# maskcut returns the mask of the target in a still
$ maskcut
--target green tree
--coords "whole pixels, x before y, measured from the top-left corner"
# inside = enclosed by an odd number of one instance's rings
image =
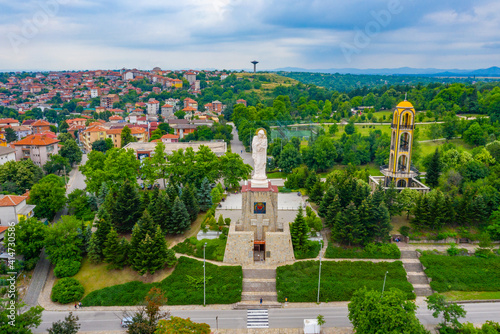
[[[414,189],[406,188],[404,188],[397,196],[396,202],[397,200],[398,205],[402,211],[406,211],[407,217],[408,220],[410,214],[414,208],[416,199],[418,196],[418,191]]]
[[[349,246],[353,244],[357,245],[361,243],[364,239],[365,235],[365,230],[360,222],[359,213],[356,207],[352,201],[344,210],[337,213],[332,231],[332,238],[336,241],[341,243],[348,244]]]
[[[426,298],[427,306],[429,310],[433,311],[432,315],[435,318],[442,316],[444,322],[440,323],[441,327],[447,328],[450,322],[455,329],[461,328],[461,324],[458,319],[465,317],[466,313],[463,306],[455,303],[447,302],[445,296],[441,295],[437,293],[434,293]]]
[[[238,187],[241,180],[247,180],[253,168],[249,165],[244,163],[243,160],[239,154],[230,152],[228,152],[220,158],[220,166],[221,176],[223,180],[226,187]]]
[[[101,139],[96,141],[92,143],[92,150],[100,151],[101,152],[105,152],[110,149],[114,147],[112,140],[109,138],[105,138],[107,139]]]
[[[64,321],[59,320],[53,323],[51,328],[48,329],[48,333],[51,334],[77,334],[81,326],[78,322],[79,318],[78,316],[73,316],[72,312],[69,312],[69,315],[65,317]]]
[[[37,183],[44,175],[42,169],[33,163],[31,159],[16,161],[9,161],[2,165],[0,165],[0,184],[3,188],[7,184],[12,184],[13,186],[12,192],[19,194],[23,194],[27,189],[31,189],[33,185]]]
[[[348,306],[350,320],[353,325],[354,329],[357,333],[374,334],[379,333],[398,334],[402,333],[423,334],[429,333],[419,321],[416,315],[416,311],[417,307],[414,302],[407,300],[405,294],[400,290],[394,288],[384,292],[382,296],[379,291],[369,290],[365,288],[359,290],[354,293]]]
[[[127,126],[126,126],[122,129],[121,134],[121,144],[122,148],[126,146],[128,143],[137,141],[136,140],[135,138],[131,133],[131,129]]]
[[[290,225],[290,232],[293,246],[295,251],[302,250],[307,247],[308,241],[308,235],[309,229],[304,218],[303,213],[302,207],[300,206],[297,213],[295,220]]]
[[[68,175],[71,170],[71,166],[68,160],[60,155],[58,154],[54,154],[56,155],[51,155],[49,159],[45,164],[43,167],[44,171],[48,174],[59,174],[59,175],[65,171]]]
[[[138,192],[135,186],[133,185],[127,179],[120,188],[116,200],[116,204],[112,211],[112,220],[115,227],[118,232],[130,232],[135,224],[141,216],[140,206],[137,205],[140,201]]]
[[[317,181],[314,185],[309,194],[310,200],[316,203],[320,203],[323,197],[323,184],[321,181]]]
[[[25,219],[23,216],[15,226],[15,246],[16,254],[24,255],[25,267],[34,267],[38,261],[41,249],[44,247],[45,243],[46,226],[40,221],[34,218]],[[28,268],[26,269],[30,270],[33,268]]]
[[[337,152],[335,147],[333,143],[333,139],[326,136],[319,136],[314,142],[311,147],[307,147],[304,151],[303,156],[304,161],[308,168],[312,170],[319,171],[326,170],[332,167],[337,156]]]
[[[73,216],[62,216],[59,222],[50,226],[46,231],[45,240],[45,251],[49,260],[56,265],[61,261],[65,259],[68,259],[80,261],[82,257],[82,251],[81,247],[84,242],[81,236],[82,226],[82,222],[77,219]]]
[[[110,220],[101,219],[97,223],[96,230],[91,237],[88,253],[89,258],[92,263],[98,263],[104,260],[104,256],[103,251],[105,247],[104,244],[106,241],[108,235],[112,228],[112,224],[108,221]]]
[[[427,169],[426,180],[427,184],[433,188],[438,186],[439,182],[439,177],[441,173],[441,168],[442,170],[439,151],[440,150],[436,149]]]
[[[7,142],[8,143],[18,140],[16,132],[10,127],[6,127],[8,128],[5,128],[5,138]]]
[[[347,135],[351,135],[355,133],[356,132],[356,128],[354,124],[354,122],[350,122],[345,126],[344,130]]]
[[[475,122],[464,132],[463,136],[464,140],[467,144],[478,146],[481,145],[485,145],[486,141],[486,134],[483,128],[476,122]]]
[[[30,195],[28,200],[30,204],[36,205],[34,212],[36,217],[45,218],[52,220],[57,212],[63,208],[66,202],[65,189],[63,180],[59,177],[53,174],[49,174],[43,178],[36,184],[33,187],[30,192]]]
[[[110,232],[108,233],[106,241],[104,242],[104,246],[103,253],[105,262],[109,264],[107,269],[121,269],[120,265],[117,265],[116,261],[119,257],[121,252],[120,241],[118,234],[114,228],[111,228]]]
[[[95,215],[97,208],[92,202],[91,198],[87,195],[85,191],[80,189],[76,189],[68,195],[68,207],[70,214],[74,215],[79,219],[87,221],[93,220]]]
[[[181,199],[185,206],[189,214],[191,220],[193,223],[196,219],[200,209],[196,197],[195,197],[193,188],[188,184],[182,189],[182,192]]]
[[[188,212],[183,202],[176,196],[172,209],[171,220],[170,220],[167,232],[171,234],[179,234],[183,232],[190,227],[190,217]]]
[[[167,160],[167,156],[165,152],[165,144],[162,142],[158,142],[155,147],[154,152],[151,158],[151,162],[155,169],[157,179],[163,179],[164,188],[166,188],[166,179],[168,178],[168,174],[169,168]]]
[[[278,167],[284,170],[284,172],[289,173],[295,168],[299,166],[301,162],[301,156],[299,151],[290,143],[289,143],[287,144],[286,144],[281,153],[280,156],[278,163]]]
[[[57,138],[61,143],[62,144],[69,140],[74,140],[74,137],[69,133],[59,133],[59,136],[58,134]]]
[[[434,123],[430,125],[427,132],[428,136],[431,140],[435,140],[441,137],[442,133],[441,125],[436,123]]]
[[[213,204],[212,202],[212,198],[211,191],[212,191],[208,178],[204,177],[200,187],[198,191],[198,200],[200,208],[201,211],[205,212],[209,209],[210,209]]]
[[[75,140],[70,139],[66,141],[60,150],[59,153],[62,157],[66,158],[72,167],[74,164],[78,164],[81,162],[82,158],[82,152],[78,146],[78,145]]]
[[[324,218],[326,217],[328,212],[328,208],[333,201],[335,197],[337,194],[336,190],[333,186],[329,186],[327,190],[321,201],[320,206],[318,212],[319,216]]]
[[[26,310],[27,305],[18,299],[17,290],[16,293],[11,294],[14,298],[9,298],[6,302],[0,303],[0,333],[17,334],[31,334],[33,329],[38,327],[42,322],[42,313],[44,309],[40,306],[32,307]]]

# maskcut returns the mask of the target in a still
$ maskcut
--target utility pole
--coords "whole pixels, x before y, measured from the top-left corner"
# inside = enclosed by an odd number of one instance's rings
[[[67,189],[66,178],[66,172],[65,165],[63,165],[63,170],[64,176],[63,174],[64,180],[65,189]]]
[[[321,256],[322,247],[323,247],[321,243],[321,247],[319,257],[319,272],[318,285],[318,289],[317,302],[319,305],[320,291],[320,287],[321,271],[321,262],[322,264],[321,259],[322,259]]]
[[[204,260],[203,264],[204,278],[204,300],[203,304],[205,307],[206,301],[206,271],[205,253],[205,249],[207,244],[206,241],[203,247],[203,254]]]
[[[382,293],[381,297],[382,299],[385,287],[386,279],[388,272],[389,271],[386,271],[384,279]]]

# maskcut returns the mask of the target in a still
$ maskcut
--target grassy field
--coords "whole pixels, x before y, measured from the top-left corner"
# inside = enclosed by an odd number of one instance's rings
[[[391,217],[391,223],[392,227],[391,234],[399,234],[399,229],[403,226],[410,226],[410,220],[407,220],[406,218],[406,214],[404,214],[400,216],[395,216]]]
[[[439,140],[426,142],[422,142],[420,143],[422,155],[423,156],[430,154],[435,152],[436,148],[442,145],[447,142],[452,143],[459,147],[463,148],[466,152],[471,152],[473,148],[474,147],[467,144],[462,140],[464,139],[460,139],[456,138],[458,139],[452,139],[448,141],[444,140]]]
[[[355,291],[365,286],[369,289],[381,291],[385,274],[388,270],[386,289],[397,288],[405,292],[408,299],[414,299],[413,286],[406,280],[406,273],[400,261],[392,262],[381,262],[377,263],[357,261],[347,261],[333,262],[323,261],[322,266],[320,301],[324,302],[339,301],[348,301]],[[316,302],[318,287],[319,261],[302,261],[294,264],[278,267],[276,280],[279,302],[284,302],[286,297],[291,302]]]
[[[486,291],[452,291],[441,293],[448,299],[453,301],[470,300],[475,300],[496,299],[500,299],[500,291],[492,291],[494,292]]]
[[[500,291],[500,280],[497,278],[500,277],[500,256],[486,259],[485,258],[464,256],[452,256],[429,254],[424,253],[420,258],[421,263],[426,268],[425,272],[432,280],[430,284],[433,289],[438,292],[457,291]]]
[[[368,169],[370,175],[376,176],[380,176],[384,175],[380,172],[380,167],[374,163],[368,163],[370,164],[356,166],[361,170]],[[326,177],[326,176],[330,171],[335,170],[343,170],[348,167],[345,165],[334,165],[334,167],[322,177]]]
[[[203,304],[203,262],[185,257],[181,257],[172,274],[160,282],[156,283],[145,283],[138,281],[134,281],[123,284],[111,286],[93,292],[87,295],[82,301],[83,306],[127,306],[138,305],[142,303],[147,293],[152,287],[157,286],[161,288],[167,298],[167,305],[174,305]],[[206,263],[206,304],[229,304],[237,302],[241,300],[242,283],[242,270],[241,266],[217,266],[210,263]]]

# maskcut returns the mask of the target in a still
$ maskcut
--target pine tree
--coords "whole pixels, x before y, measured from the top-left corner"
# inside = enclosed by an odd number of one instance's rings
[[[487,206],[482,195],[477,195],[472,202],[472,209],[474,213],[474,219],[473,221],[476,226],[483,226],[487,225],[490,214],[489,214]]]
[[[137,253],[132,263],[132,269],[136,271],[141,275],[145,275],[152,266],[154,262],[157,255],[154,249],[154,243],[151,237],[147,233],[145,237],[140,243],[137,251]]]
[[[327,213],[325,218],[325,222],[328,227],[332,228],[335,224],[336,219],[337,215],[342,209],[340,205],[340,200],[338,195],[335,195],[334,199],[333,200],[328,207]]]
[[[139,211],[141,214],[148,208],[150,201],[151,201],[149,192],[147,191],[143,191],[141,196],[140,197],[140,207]],[[159,188],[155,188],[154,191],[159,191]]]
[[[168,228],[168,233],[174,234],[175,233],[179,234],[183,232],[190,227],[190,219],[189,214],[183,202],[176,196],[174,203],[171,214],[171,217]]]
[[[161,269],[165,266],[167,255],[167,246],[165,238],[162,232],[160,227],[158,226],[153,238],[153,249],[156,253],[151,262],[151,266],[147,269],[152,275],[156,271]]]
[[[372,206],[372,218],[373,224],[375,228],[372,235],[373,239],[382,241],[386,241],[390,239],[390,233],[392,228],[390,215],[388,210],[386,206],[382,202],[382,204],[376,207]]]
[[[436,148],[434,155],[433,155],[431,160],[427,169],[426,178],[426,182],[429,186],[433,188],[438,186],[439,182],[439,177],[441,172],[441,168],[440,155],[438,149]]]
[[[443,216],[445,217],[445,224],[450,225],[455,223],[455,213],[453,201],[452,197],[447,194],[445,196],[445,202],[443,210],[444,210]]]
[[[153,196],[148,207],[148,210],[154,222],[161,227],[162,231],[167,232],[170,219],[171,211],[171,207],[170,202],[166,193],[162,192],[158,192],[158,194]]]
[[[371,202],[373,206],[378,206],[383,202],[385,201],[385,192],[380,182],[371,196]]]
[[[371,204],[370,199],[365,199],[357,208],[358,212],[359,220],[363,228],[366,232],[365,236],[361,244],[366,244],[373,241],[377,232],[377,219],[373,216],[375,212],[374,208]]]
[[[171,181],[170,182],[166,190],[167,196],[168,194],[169,204],[170,202],[169,206],[172,207],[173,207],[175,199],[180,195],[178,186],[176,185]]]
[[[112,225],[107,220],[101,219],[97,222],[97,228],[90,238],[88,250],[89,258],[93,263],[98,263],[104,260],[104,256],[103,252],[104,248],[104,244],[111,229],[112,229]]]
[[[415,203],[414,212],[414,217],[411,223],[412,226],[417,229],[422,229],[424,226],[425,217],[425,213],[423,211],[423,205],[422,207],[423,197],[426,195],[421,193],[417,196]]]
[[[397,215],[400,211],[398,208],[396,199],[398,193],[395,187],[395,183],[391,182],[388,188],[386,189],[385,194],[385,205],[388,209],[391,216]]]
[[[108,233],[106,242],[104,243],[104,247],[103,252],[105,261],[109,264],[107,269],[116,269],[120,268],[116,265],[116,261],[120,253],[120,242],[118,234],[114,228],[111,228],[110,232]]]
[[[291,223],[290,228],[291,237],[293,246],[295,251],[304,249],[307,245],[308,241],[308,235],[309,229],[304,218],[303,213],[302,207],[300,206],[294,222]]]
[[[343,243],[347,243],[349,246],[353,244],[360,244],[364,238],[365,231],[362,226],[359,219],[359,215],[358,211],[352,201],[344,210],[337,215],[336,221],[333,229],[332,230],[332,235],[337,242]]]
[[[306,179],[305,186],[307,192],[311,192],[311,191],[318,181],[320,181],[320,178],[318,178],[316,172],[312,171]]]
[[[150,215],[148,210],[145,210],[142,217],[140,218],[138,222],[134,227],[132,231],[132,235],[130,244],[130,248],[132,256],[132,258],[135,258],[137,254],[141,241],[145,238],[146,234],[154,235],[157,226],[152,219]]]
[[[311,201],[315,202],[316,203],[320,203],[323,197],[323,190],[322,183],[323,182],[319,181],[315,183],[310,192],[309,196]]]
[[[128,180],[120,187],[116,201],[116,204],[112,212],[112,217],[115,227],[118,232],[130,232],[142,214],[139,195],[137,190]]]
[[[196,219],[200,209],[196,198],[194,195],[194,192],[191,186],[189,184],[184,187],[182,192],[181,199],[185,206],[188,212],[191,221],[194,222]]]
[[[211,186],[207,177],[204,177],[199,190],[198,193],[198,200],[200,208],[200,210],[205,212],[211,208],[212,204]]]
[[[99,208],[104,202],[108,193],[109,193],[109,188],[106,182],[103,182],[98,192],[97,199],[97,204]]]
[[[318,213],[319,216],[324,218],[327,216],[328,212],[328,208],[335,197],[336,193],[335,187],[331,186],[330,186],[323,197],[321,201]]]
[[[129,264],[130,244],[125,238],[121,238],[119,246],[119,255],[118,253],[116,260],[115,258],[115,263],[118,268],[122,268],[128,264]]]

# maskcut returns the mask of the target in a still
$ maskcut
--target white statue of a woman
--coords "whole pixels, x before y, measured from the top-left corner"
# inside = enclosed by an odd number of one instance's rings
[[[257,185],[259,183],[265,182],[266,187],[267,185],[266,171],[267,155],[267,137],[264,129],[258,129],[257,134],[253,137],[252,146],[252,157],[254,161],[254,165],[253,185]]]

